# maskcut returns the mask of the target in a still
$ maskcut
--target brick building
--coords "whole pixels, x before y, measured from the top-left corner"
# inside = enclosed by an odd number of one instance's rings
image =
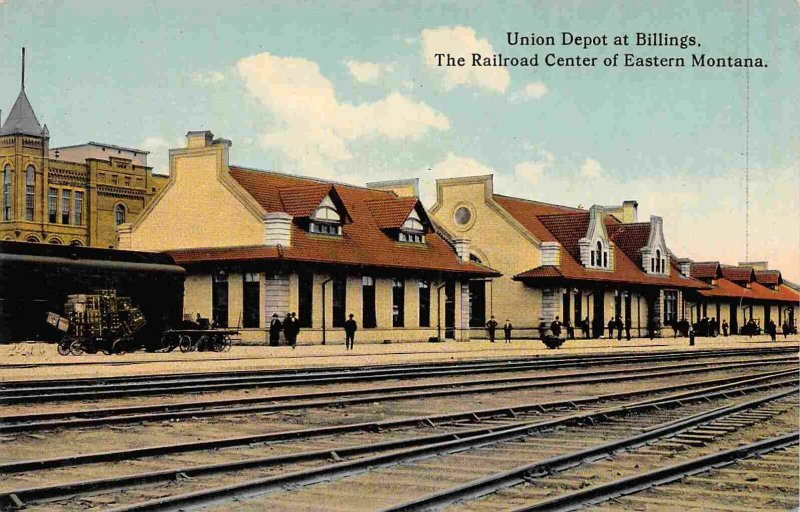
[[[343,342],[343,321],[351,312],[360,326],[358,340],[424,340],[436,336],[455,339],[469,339],[469,281],[497,276],[497,271],[469,260],[466,246],[453,242],[435,228],[417,197],[400,198],[393,192],[229,165],[230,140],[214,139],[210,131],[188,132],[186,148],[170,150],[170,179],[164,189],[136,222],[119,226],[119,248],[166,252],[187,270],[183,314],[192,318],[198,314],[224,326],[242,326],[243,340],[263,343],[268,337],[268,323],[274,313],[282,319],[289,312],[297,312],[302,330],[299,339],[300,343]]]
[[[61,148],[50,148],[50,135],[47,126],[40,125],[26,94],[23,77],[22,89],[0,129],[0,240],[50,243],[102,247],[112,247],[116,242],[116,224],[134,221],[145,206],[166,182],[166,177],[155,175],[147,165],[147,151],[93,142],[86,144]]]
[[[637,222],[637,202],[628,201],[617,207],[594,206],[587,210],[494,194],[492,175],[437,180],[437,202],[430,210],[432,218],[446,230],[468,245],[471,259],[498,270],[504,275],[490,283],[473,281],[470,286],[473,310],[471,325],[478,330],[492,313],[500,322],[507,318],[515,325],[533,335],[540,321],[550,323],[556,316],[574,325],[587,319],[592,336],[600,336],[609,320],[618,316],[630,327],[632,336],[645,336],[679,320],[684,309],[686,292],[710,288],[707,284],[691,277],[689,262],[673,258],[665,239],[661,218],[653,217],[647,222]]]

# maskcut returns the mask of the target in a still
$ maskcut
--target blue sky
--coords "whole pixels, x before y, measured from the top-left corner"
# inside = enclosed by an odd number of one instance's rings
[[[640,216],[663,215],[668,244],[680,256],[736,262],[744,259],[745,71],[736,69],[500,68],[445,70],[430,65],[433,51],[491,51],[515,56],[552,52],[566,56],[604,56],[619,52],[671,56],[705,53],[716,56],[745,56],[748,42],[746,0],[668,1],[587,1],[453,2],[431,7],[429,2],[248,2],[138,1],[125,11],[106,2],[0,0],[0,107],[7,113],[19,89],[19,47],[28,47],[27,93],[41,121],[48,124],[54,146],[95,140],[149,149],[155,170],[165,170],[166,148],[180,145],[187,130],[207,129],[233,141],[232,162],[356,182],[421,176],[425,198],[431,197],[434,178],[494,172],[497,192],[572,205],[611,204],[626,199],[640,200]],[[796,0],[750,0],[749,55],[763,57],[770,67],[750,70],[751,259],[768,259],[791,279],[800,278],[800,126],[800,65],[800,3]],[[586,51],[571,47],[539,48],[509,47],[505,39],[507,30],[558,36],[563,31],[590,35],[653,32],[696,36],[702,47],[688,50],[608,47]]]

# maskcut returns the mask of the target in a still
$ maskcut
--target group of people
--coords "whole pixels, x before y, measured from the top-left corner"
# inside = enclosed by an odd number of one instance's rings
[[[496,330],[499,325],[494,316],[492,315],[489,321],[485,325],[490,342],[494,343],[495,341]],[[510,343],[512,334],[513,326],[510,321],[507,318],[502,328],[504,333],[504,337],[505,343]]]
[[[282,323],[277,314],[273,314],[270,324],[269,331],[269,346],[278,346],[280,341],[280,334],[282,330],[288,345],[295,349],[297,342],[297,338],[300,331],[300,325],[296,313],[292,312],[287,314]],[[355,334],[358,328],[352,312],[343,325],[346,336],[346,350],[352,350],[354,345]]]
[[[281,330],[283,330],[287,342],[293,349],[296,347],[297,337],[300,331],[300,325],[295,312],[290,312],[286,316],[282,323],[277,314],[273,314],[270,324],[269,333],[269,342],[270,346],[278,346],[279,344]]]

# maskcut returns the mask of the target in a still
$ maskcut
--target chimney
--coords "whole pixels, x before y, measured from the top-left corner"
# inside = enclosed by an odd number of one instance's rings
[[[291,234],[292,216],[283,212],[272,212],[266,214],[264,222],[265,228],[265,245],[270,246],[276,246],[289,247],[291,244]]]
[[[622,216],[623,216],[622,223],[634,223],[638,222],[638,202],[634,200],[623,200],[622,211],[623,209]]]
[[[677,260],[680,272],[684,277],[691,277],[691,272],[692,260],[687,258],[682,258]]]
[[[461,262],[469,262],[469,257],[470,239],[460,238],[458,239],[454,239],[453,242],[455,246],[455,250]]]
[[[214,136],[212,132],[207,130],[205,131],[191,131],[187,132],[186,136],[187,142],[187,148],[198,148],[210,146],[214,140]]]
[[[547,242],[542,242],[541,247],[541,265],[560,266],[560,261],[561,247],[560,243],[553,241],[549,241]]]
[[[132,250],[132,223],[124,223],[117,226],[117,249],[126,250]]]

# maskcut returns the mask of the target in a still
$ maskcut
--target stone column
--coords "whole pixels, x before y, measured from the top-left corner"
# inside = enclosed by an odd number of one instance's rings
[[[460,335],[456,338],[465,341],[470,341],[470,327],[469,323],[470,317],[470,304],[469,281],[461,281],[460,284],[461,291],[460,302]]]

